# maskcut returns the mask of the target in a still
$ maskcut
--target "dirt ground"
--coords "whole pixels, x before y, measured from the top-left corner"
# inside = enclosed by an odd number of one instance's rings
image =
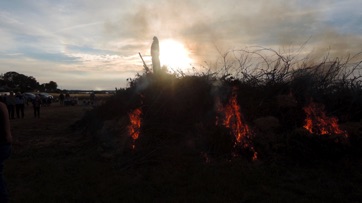
[[[212,163],[208,164],[200,161],[176,159],[167,154],[162,157],[155,157],[151,154],[145,157],[128,162],[102,157],[100,147],[89,137],[82,134],[80,130],[75,131],[70,126],[82,117],[91,107],[87,106],[62,106],[57,103],[50,106],[41,108],[40,118],[34,118],[31,106],[26,107],[25,119],[15,119],[11,120],[14,143],[11,158],[5,162],[5,169],[4,173],[10,194],[10,202],[361,202],[362,162],[351,159],[341,159],[338,163],[328,162],[321,164],[308,165],[255,163],[249,163],[245,161]]]
[[[10,195],[11,202],[39,202],[47,201],[52,197],[62,196],[63,189],[56,189],[59,185],[59,179],[66,178],[69,168],[75,167],[76,161],[82,159],[83,153],[78,153],[82,150],[83,143],[80,131],[73,130],[69,127],[82,117],[84,112],[93,107],[80,105],[76,106],[64,106],[54,102],[51,106],[41,107],[40,118],[34,118],[33,110],[31,105],[25,107],[25,117],[22,119],[17,118],[11,120],[11,124],[13,139],[13,146],[11,158],[5,162],[5,175]]]
[[[86,110],[92,107],[77,105],[79,106],[63,106],[58,103],[54,103],[49,106],[41,107],[40,118],[34,118],[33,109],[31,105],[25,107],[25,115],[23,119],[12,119],[11,124],[14,142],[13,151],[14,156],[19,155],[29,149],[47,147],[54,144],[58,145],[72,142],[72,134],[76,132],[70,130],[70,125],[81,118]]]

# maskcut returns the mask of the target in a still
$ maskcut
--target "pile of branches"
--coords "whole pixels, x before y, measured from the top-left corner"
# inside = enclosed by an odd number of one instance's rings
[[[78,124],[99,143],[107,143],[104,148],[115,150],[121,154],[130,153],[136,149],[139,152],[162,151],[163,154],[170,154],[164,151],[169,149],[175,154],[207,154],[214,157],[228,157],[232,153],[235,141],[229,130],[223,127],[215,125],[215,118],[217,113],[215,107],[215,98],[218,97],[224,105],[231,96],[233,88],[237,88],[237,99],[244,121],[255,130],[255,147],[259,154],[266,159],[277,154],[293,154],[297,156],[315,154],[318,150],[325,155],[337,148],[343,151],[347,147],[324,139],[305,136],[306,132],[302,130],[305,117],[303,107],[311,101],[320,103],[325,105],[328,115],[337,117],[341,123],[360,122],[362,117],[361,61],[356,60],[356,56],[330,60],[327,56],[320,63],[307,63],[305,59],[298,61],[294,55],[283,55],[271,49],[259,49],[253,51],[241,50],[233,51],[223,55],[221,62],[217,64],[217,69],[210,67],[205,71],[189,75],[184,74],[180,71],[172,73],[162,72],[155,74],[148,72],[129,80],[129,87],[120,90],[104,104],[87,113]],[[137,140],[132,140],[128,133],[129,113],[136,108],[142,108],[140,135]],[[265,117],[273,118],[278,124],[267,130],[260,129],[255,121]],[[360,128],[350,133],[354,153],[361,147]],[[134,150],[131,145],[136,145]]]

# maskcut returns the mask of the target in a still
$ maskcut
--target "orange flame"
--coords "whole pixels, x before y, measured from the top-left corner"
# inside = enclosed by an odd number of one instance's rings
[[[240,107],[238,104],[237,99],[236,88],[234,88],[233,91],[232,96],[224,108],[221,103],[219,98],[217,98],[216,103],[217,107],[217,111],[224,114],[224,118],[222,121],[222,126],[223,124],[226,128],[230,128],[232,133],[234,136],[236,141],[234,147],[239,146],[240,146],[244,149],[249,149],[253,154],[252,160],[256,160],[257,158],[257,152],[255,152],[255,150],[251,141],[253,134],[248,125],[243,122],[241,113],[240,112]],[[216,120],[216,125],[219,125],[219,119],[220,119],[217,115]]]
[[[305,124],[303,127],[307,130],[312,134],[325,135],[341,135],[347,138],[348,136],[347,132],[340,129],[338,123],[338,119],[335,117],[329,117],[325,114],[323,105],[312,102],[307,106],[303,108],[303,109],[306,114]]]
[[[141,123],[141,116],[142,112],[140,108],[137,108],[128,114],[129,116],[130,123],[128,126],[128,131],[130,136],[132,137],[134,143],[138,138],[140,133]],[[135,148],[135,144],[133,143],[132,147],[133,149]]]

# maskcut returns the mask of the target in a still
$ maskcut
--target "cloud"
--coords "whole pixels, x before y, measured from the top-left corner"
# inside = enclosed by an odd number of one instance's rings
[[[3,63],[0,70],[4,72],[15,69],[22,73],[34,69],[34,73],[38,71],[39,77],[54,77],[69,84],[68,79],[77,77],[77,84],[86,84],[87,77],[94,78],[99,77],[99,84],[111,84],[104,78],[109,78],[113,81],[115,76],[125,78],[142,70],[142,63],[139,58],[138,52],[145,56],[146,61],[152,41],[152,37],[156,35],[160,40],[172,38],[181,42],[189,49],[197,65],[206,61],[211,63],[219,57],[218,51],[224,51],[254,46],[260,46],[277,49],[290,46],[299,46],[308,40],[306,51],[312,51],[315,58],[323,56],[328,52],[333,56],[343,55],[347,53],[355,53],[361,51],[362,21],[362,15],[360,11],[362,4],[361,0],[293,0],[289,1],[279,0],[261,0],[257,1],[239,0],[216,1],[216,0],[185,1],[167,0],[109,1],[83,0],[71,1],[65,0],[53,1],[47,0],[31,1],[15,0],[15,1],[0,1],[0,59]],[[92,83],[97,83],[95,78]]]
[[[104,64],[100,65],[95,65],[88,67],[80,64],[78,65],[73,65],[61,64],[50,61],[37,60],[29,58],[17,57],[16,61],[8,59],[0,59],[0,62],[2,70],[14,71],[29,76],[33,76],[40,83],[46,83],[52,80],[56,82],[61,89],[103,89],[112,90],[116,87],[118,88],[127,86],[126,78],[132,78],[138,72],[142,71],[141,67],[126,67],[118,69],[110,65],[108,69]]]

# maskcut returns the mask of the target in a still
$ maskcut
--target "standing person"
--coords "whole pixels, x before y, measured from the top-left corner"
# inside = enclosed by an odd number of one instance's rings
[[[6,99],[7,106],[8,110],[9,116],[10,119],[14,119],[15,117],[15,113],[16,99],[14,95],[14,92],[11,91],[9,96]]]
[[[24,109],[25,99],[23,95],[19,92],[17,92],[16,97],[16,112],[17,118],[20,118],[20,114],[21,114],[21,118],[24,118]]]
[[[4,103],[0,102],[0,202],[4,202],[5,203],[9,201],[8,197],[8,193],[5,182],[3,173],[4,161],[9,158],[9,157],[11,153],[11,149],[12,137],[10,127],[10,123],[8,115],[8,111],[6,106]]]
[[[67,92],[66,91],[64,103],[66,105],[71,105],[71,103],[70,94]]]
[[[95,94],[93,91],[90,95],[90,104],[92,105],[96,104],[94,103],[95,101]]]
[[[63,105],[64,105],[64,94],[62,93],[60,93],[59,98],[60,104]]]
[[[160,66],[160,61],[159,57],[160,53],[159,46],[159,41],[157,37],[155,35],[153,38],[153,42],[151,46],[152,65],[154,74],[157,74],[161,67]]]
[[[46,102],[47,106],[50,106],[52,101],[51,97],[49,96],[47,97],[46,98]]]
[[[42,101],[39,95],[36,95],[35,99],[33,100],[34,116],[35,117],[41,118],[40,117],[40,109],[42,102]]]

